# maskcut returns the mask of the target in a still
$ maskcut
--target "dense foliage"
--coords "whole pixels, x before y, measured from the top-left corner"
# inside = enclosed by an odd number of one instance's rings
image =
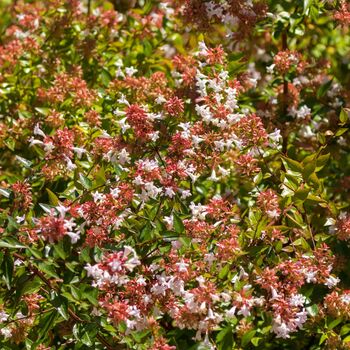
[[[0,11],[0,343],[3,350],[123,349],[156,350],[195,349],[350,349],[350,132],[350,34],[350,5],[344,1],[310,0],[167,0],[113,0],[1,0]]]

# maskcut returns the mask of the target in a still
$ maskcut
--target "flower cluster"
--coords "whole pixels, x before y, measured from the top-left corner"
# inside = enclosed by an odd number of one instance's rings
[[[278,2],[256,0],[198,1],[23,0],[0,3],[2,38],[0,45],[0,254],[0,349],[56,349],[71,348],[159,350],[191,349],[278,348],[348,349],[350,285],[348,258],[350,230],[349,189],[349,75],[347,70],[350,41],[348,34],[348,5],[341,1]]]

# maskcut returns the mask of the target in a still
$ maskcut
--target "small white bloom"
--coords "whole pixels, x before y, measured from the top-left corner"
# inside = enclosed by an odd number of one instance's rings
[[[0,322],[3,322],[8,320],[9,315],[5,312],[3,310],[1,311],[0,312]]]
[[[156,99],[155,102],[158,104],[162,104],[166,102],[166,100],[163,95],[159,95]]]
[[[132,66],[128,67],[126,67],[125,70],[126,74],[130,77],[134,75],[138,70]]]
[[[73,244],[77,243],[78,239],[79,241],[80,235],[78,232],[69,231],[71,232],[67,232],[67,234],[70,238],[71,239],[71,243]]]
[[[34,128],[34,135],[38,135],[43,137],[44,139],[46,136],[46,134],[40,129],[39,124],[36,124]]]
[[[16,216],[16,222],[19,223],[23,223],[25,220],[25,215],[21,216]]]
[[[97,191],[96,191],[92,193],[93,199],[95,203],[98,202],[103,201],[105,197],[105,195]]]
[[[5,337],[5,339],[11,338],[12,334],[12,332],[10,328],[5,328],[7,327],[0,329],[0,333]]]
[[[332,288],[336,286],[340,281],[341,280],[337,277],[331,276],[327,278],[325,283],[324,283],[328,288]]]

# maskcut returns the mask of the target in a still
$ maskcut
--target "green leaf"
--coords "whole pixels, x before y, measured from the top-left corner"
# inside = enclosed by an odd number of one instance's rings
[[[303,171],[303,167],[301,163],[295,160],[282,156],[282,160],[286,169],[289,170],[287,169],[297,172],[302,173]]]
[[[342,107],[339,117],[340,122],[344,124],[347,122],[348,118],[348,111],[343,108]]]
[[[257,337],[255,337],[251,339],[251,343],[256,347],[259,346],[259,341],[263,338]]]
[[[16,150],[15,149],[15,140],[11,137],[6,138],[4,141],[3,141],[8,148],[12,151]]]
[[[244,336],[242,338],[241,343],[242,347],[246,347],[249,343],[256,333],[256,330],[252,330],[244,334]]]
[[[313,2],[313,0],[304,0],[303,13],[303,14],[307,14],[309,9]]]
[[[57,309],[58,313],[66,320],[70,319],[69,318],[68,308],[66,304],[66,303],[63,302]]]
[[[100,186],[106,183],[105,169],[103,165],[101,165],[98,171],[95,175],[95,184],[96,186]]]
[[[229,325],[226,327],[217,334],[216,341],[219,346],[219,350],[223,350],[232,349],[233,343],[233,334],[232,327],[233,326]]]
[[[330,323],[329,324],[327,328],[329,329],[332,329],[339,325],[342,321],[342,319],[338,319],[340,318],[334,320]]]
[[[321,170],[327,163],[330,157],[330,153],[327,154],[323,155],[322,155],[317,158],[316,163],[316,169],[315,171],[317,172]]]
[[[349,333],[350,331],[350,323],[349,323],[347,324],[346,324],[343,326],[342,327],[339,334],[342,336]]]
[[[322,85],[321,86],[317,91],[317,97],[318,99],[323,97],[329,89],[331,87],[333,80],[334,79],[330,80],[324,84]]]
[[[313,174],[316,168],[316,162],[313,161],[305,165],[305,166],[302,173],[304,178],[306,182],[307,181],[311,175],[312,174]]]
[[[70,285],[71,292],[73,297],[77,300],[81,300],[82,296],[82,293],[79,288],[76,287],[72,285]]]
[[[174,228],[176,233],[183,233],[185,230],[185,228],[182,221],[176,213],[173,213],[173,218]]]
[[[324,343],[328,338],[328,335],[324,333],[323,333],[320,339],[319,344],[320,345]]]
[[[57,316],[57,312],[58,311],[54,310],[53,311],[44,315],[39,324],[38,329],[38,338],[41,339],[45,338],[48,334],[48,333],[53,327]]]
[[[316,187],[316,189],[319,189],[321,187],[321,183],[319,179],[316,174],[317,173],[313,173],[309,176],[308,181]]]
[[[1,268],[3,272],[3,279],[4,279],[8,289],[10,290],[11,288],[12,279],[13,279],[14,264],[12,256],[8,254],[6,254],[3,259],[3,260]]]
[[[98,294],[98,290],[96,288],[92,288],[94,289],[84,291],[83,294],[83,298],[88,300],[89,302],[95,306],[98,306],[98,299],[97,301]]]
[[[33,163],[30,161],[20,156],[16,155],[16,160],[26,168],[30,169]]]
[[[34,279],[27,281],[23,286],[20,293],[21,296],[27,294],[29,294],[37,292],[43,284],[42,280],[39,277],[35,276]]]
[[[91,190],[92,184],[92,183],[90,179],[81,173],[79,173],[79,179],[81,184],[84,188],[89,190],[90,188]]]
[[[101,74],[101,80],[104,86],[107,87],[112,79],[112,77],[108,70],[104,69],[102,69]]]
[[[67,255],[66,251],[64,247],[64,241],[62,240],[55,244],[54,246],[54,250],[59,257],[64,260],[66,259]]]
[[[50,204],[54,206],[58,206],[59,204],[59,200],[58,198],[50,189],[46,188],[47,194],[48,192],[49,200]]]
[[[9,198],[11,194],[11,190],[2,188],[0,188],[0,195],[5,196],[3,197]]]
[[[143,41],[144,55],[145,53],[146,57],[151,55],[152,53],[153,48],[152,45],[149,40],[147,40],[147,39]]]
[[[47,262],[39,262],[38,265],[38,269],[46,274],[50,277],[59,279],[59,277],[57,273],[56,272],[55,267],[51,264],[53,263]]]
[[[47,116],[49,114],[50,110],[49,108],[43,107],[35,107],[35,111],[36,111],[44,116]]]
[[[335,134],[336,137],[338,137],[342,135],[348,131],[350,129],[346,128],[340,128]]]
[[[0,240],[0,248],[7,248],[18,249],[25,248],[27,247],[21,244],[15,239],[11,237],[7,237],[3,239],[5,240]]]
[[[81,251],[80,255],[79,256],[79,260],[86,263],[90,263],[91,261],[90,252],[90,248],[88,247],[84,247]]]
[[[305,200],[308,196],[310,190],[304,187],[303,189],[302,187],[298,189],[295,193],[294,198],[302,201],[306,201]]]
[[[93,343],[90,337],[88,332],[85,332],[81,338],[82,339],[80,339],[83,344],[88,346],[92,346],[93,344]]]
[[[218,276],[220,279],[224,279],[228,274],[230,269],[230,265],[228,264],[226,264],[220,271]]]

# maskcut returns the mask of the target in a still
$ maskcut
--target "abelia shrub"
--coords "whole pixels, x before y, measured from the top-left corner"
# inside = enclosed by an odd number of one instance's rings
[[[28,0],[8,1],[0,2],[0,151],[0,349],[62,350],[67,349],[136,349],[140,350],[211,349],[350,349],[350,278],[348,257],[350,236],[349,181],[349,5],[343,1],[182,1]]]

